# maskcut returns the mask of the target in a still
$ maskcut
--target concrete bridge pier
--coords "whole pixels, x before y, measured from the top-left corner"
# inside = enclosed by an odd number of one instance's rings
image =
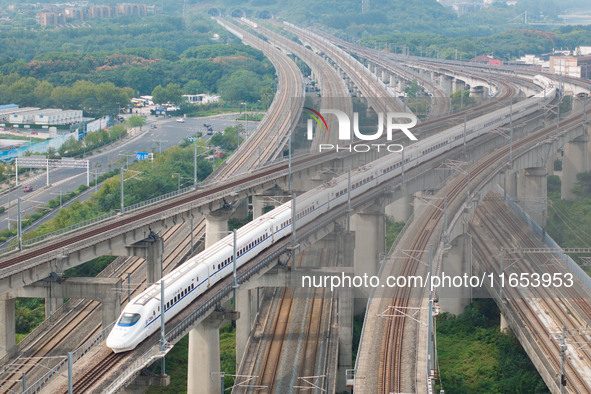
[[[143,258],[146,260],[147,281],[146,286],[147,287],[161,279],[162,275],[162,257],[164,248],[163,243],[163,239],[152,231],[147,238],[134,244],[118,249],[111,250],[111,255],[118,256],[135,256]]]
[[[369,277],[377,274],[379,259],[385,252],[385,217],[383,205],[378,200],[376,203],[355,213],[351,218],[351,230],[355,232],[355,242],[353,271],[355,276],[362,276],[366,275]],[[355,289],[355,303],[354,310],[355,314],[361,313],[366,304],[370,289]]]
[[[9,294],[5,294],[0,297],[0,358],[5,355],[14,351],[16,343],[15,342],[15,298],[12,298]]]
[[[253,220],[263,215],[264,214],[264,210],[267,205],[266,196],[262,195],[253,195],[252,198],[252,204]]]
[[[236,371],[238,371],[243,356],[245,351],[247,342],[249,337],[257,314],[259,309],[259,303],[262,296],[261,290],[259,287],[249,288],[241,288],[237,292],[236,308],[240,313],[240,318],[236,322]]]
[[[243,198],[243,199],[239,201],[231,216],[233,218],[243,220],[248,218],[249,211],[248,204],[248,198]]]
[[[407,194],[390,204],[385,207],[385,213],[388,218],[394,221],[399,222],[406,222],[411,216],[413,212],[413,195]]]
[[[443,90],[446,94],[447,95],[451,94],[453,91],[453,78],[445,75],[441,75],[441,86]]]
[[[388,79],[388,74],[386,70],[384,69],[382,69],[381,72],[381,80],[386,84],[389,78]]]
[[[209,247],[229,234],[228,225],[228,220],[230,217],[232,212],[230,210],[223,209],[209,213],[205,217],[206,228],[205,241],[205,248]]]
[[[274,208],[280,205],[288,200],[287,192],[278,187],[276,187],[266,190],[261,194],[256,194],[252,196],[252,201],[253,219],[256,219],[264,214],[265,208],[270,207]],[[299,188],[300,184],[297,184],[299,180],[293,178],[292,183],[292,187],[295,186]]]
[[[589,143],[590,139],[588,135],[585,135],[577,138],[567,143],[564,148],[563,167],[561,189],[561,198],[567,200],[571,200],[576,198],[576,195],[571,191],[577,182],[576,175],[581,172],[589,171],[590,166],[589,161]]]
[[[510,172],[506,171],[504,174],[504,178],[503,182],[500,186],[504,189],[507,195],[511,200],[516,201],[517,199],[517,172]]]
[[[503,313],[500,313],[500,329],[501,333],[507,333],[511,332],[511,329],[508,322],[505,317]]]
[[[58,308],[62,306],[64,302],[62,298],[57,298],[48,296],[46,297],[45,298],[45,318],[48,319]]]
[[[353,330],[353,314],[354,310],[353,295],[352,289],[348,288],[342,288],[338,290],[338,310],[339,342],[339,349],[337,375],[337,383],[336,392],[349,392],[349,388],[346,385],[346,370],[353,368],[352,352]],[[354,267],[355,233],[351,232],[339,232],[336,237],[337,249],[343,267]]]
[[[465,274],[470,275],[472,270],[471,257],[471,241],[468,235],[462,234],[451,241],[451,248],[444,254],[442,262],[442,275],[453,277],[457,276],[461,277]],[[439,294],[440,305],[443,311],[458,315],[462,313],[466,306],[470,304],[471,296],[471,291],[469,286],[463,287],[458,287],[452,284],[445,283],[446,288],[441,288]]]
[[[546,226],[547,206],[547,172],[545,167],[533,167],[520,170],[518,174],[517,195],[517,200],[522,207],[535,222],[542,227]]]
[[[219,332],[219,328],[237,317],[237,314],[233,312],[214,312],[207,318],[189,332],[188,367],[187,394],[221,394],[221,385],[220,374],[221,370],[220,361]]]
[[[404,92],[406,85],[403,80],[404,79],[399,78],[397,82],[397,89],[395,89],[399,92]]]

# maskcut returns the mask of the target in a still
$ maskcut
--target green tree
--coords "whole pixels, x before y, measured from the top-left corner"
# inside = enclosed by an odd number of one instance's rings
[[[259,78],[254,72],[245,70],[241,71],[237,71],[233,73],[227,78],[222,79],[219,83],[219,92],[222,98],[223,99],[229,101],[247,101],[251,102],[259,99],[261,88]]]
[[[140,127],[146,124],[146,120],[143,116],[135,115],[131,115],[127,120],[127,125],[131,128]]]
[[[420,87],[417,80],[413,79],[411,83],[403,90],[407,93],[407,97],[413,98],[418,96],[420,91]]]

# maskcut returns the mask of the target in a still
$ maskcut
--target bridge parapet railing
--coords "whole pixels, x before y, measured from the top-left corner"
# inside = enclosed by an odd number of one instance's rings
[[[510,199],[508,194],[505,199],[510,207],[529,225],[538,236],[543,237],[543,241],[551,248],[555,248],[559,250],[563,249],[527,214],[517,203]],[[567,253],[560,252],[555,253],[563,260],[565,264],[578,279],[591,291],[591,278]],[[495,184],[495,190],[501,194],[504,194],[501,187]]]
[[[32,394],[40,392],[43,389],[58,375],[62,376],[65,369],[67,376],[67,366],[68,364],[67,357],[63,357],[65,358],[52,368],[44,375],[27,388],[22,394]],[[112,328],[115,322],[104,328],[96,335],[92,337],[72,352],[73,362],[77,361],[89,351],[97,345],[103,342]]]

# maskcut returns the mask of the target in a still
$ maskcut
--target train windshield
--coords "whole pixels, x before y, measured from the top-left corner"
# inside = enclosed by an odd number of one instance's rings
[[[140,318],[140,314],[124,313],[118,323],[119,326],[133,326]]]

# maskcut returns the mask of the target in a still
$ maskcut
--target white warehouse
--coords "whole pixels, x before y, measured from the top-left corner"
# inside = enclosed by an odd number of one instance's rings
[[[26,111],[20,112],[16,112],[10,115],[7,121],[14,124],[26,124],[49,125],[63,125],[83,122],[83,114],[82,110],[72,110],[50,109],[39,109],[37,110]]]

